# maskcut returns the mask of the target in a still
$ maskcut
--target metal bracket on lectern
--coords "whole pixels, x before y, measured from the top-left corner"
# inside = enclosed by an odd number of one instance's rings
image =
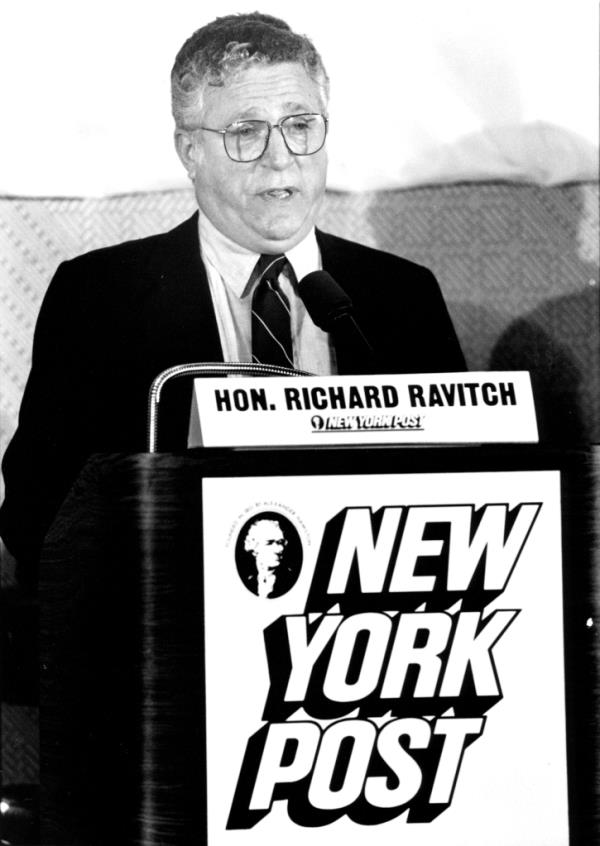
[[[312,374],[302,371],[273,365],[244,362],[217,362],[215,363],[192,363],[177,365],[162,371],[153,381],[148,395],[147,434],[148,452],[155,454],[158,429],[158,413],[162,389],[168,381],[175,378],[184,377],[244,376],[306,376]]]

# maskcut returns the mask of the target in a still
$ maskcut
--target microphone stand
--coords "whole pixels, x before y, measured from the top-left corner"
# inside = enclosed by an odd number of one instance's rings
[[[207,363],[189,363],[176,365],[163,371],[153,380],[148,396],[147,419],[147,437],[148,453],[156,453],[159,408],[162,390],[166,383],[173,379],[183,377],[244,376],[291,376],[295,377],[313,375],[304,371],[267,364],[258,364],[251,362],[211,362]]]

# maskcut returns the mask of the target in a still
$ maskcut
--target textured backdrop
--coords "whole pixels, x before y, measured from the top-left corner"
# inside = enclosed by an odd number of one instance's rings
[[[410,190],[357,194],[328,194],[319,222],[325,229],[402,255],[432,267],[442,285],[471,369],[531,368],[544,398],[549,390],[578,417],[580,434],[587,439],[600,440],[598,320],[598,192],[596,184],[578,184],[550,188],[497,183],[453,185]],[[51,275],[60,261],[90,249],[170,228],[194,210],[191,191],[173,191],[95,199],[0,199],[0,368],[0,450],[4,449],[14,426],[28,369],[33,329],[41,300]],[[542,415],[542,429],[552,424]]]
[[[405,256],[432,268],[441,283],[471,369],[531,369],[543,438],[600,441],[600,340],[598,296],[598,185],[578,184],[550,188],[498,183],[452,185],[401,191],[355,194],[328,194],[320,220],[322,228]],[[29,364],[32,335],[39,306],[52,273],[60,261],[90,249],[169,228],[191,213],[195,205],[189,190],[94,199],[0,199],[0,450],[4,449],[14,427]],[[36,708],[15,703],[2,708],[2,783],[35,783],[37,779]],[[4,562],[4,579],[10,581],[10,561]]]

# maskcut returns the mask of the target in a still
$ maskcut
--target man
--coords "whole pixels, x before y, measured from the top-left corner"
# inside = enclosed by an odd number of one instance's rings
[[[276,361],[278,355],[297,368],[321,374],[356,372],[364,367],[364,352],[348,337],[333,338],[312,323],[299,295],[298,280],[321,268],[330,274],[353,301],[355,317],[374,352],[367,367],[379,372],[420,372],[464,369],[464,361],[437,283],[429,271],[399,258],[315,230],[315,222],[325,189],[328,79],[320,57],[309,40],[293,33],[284,21],[255,13],[221,18],[197,31],[180,49],[171,75],[176,149],[194,185],[200,213],[170,232],[92,252],[61,264],[47,292],[35,332],[32,368],[23,400],[18,429],[5,457],[6,500],[0,513],[0,532],[25,570],[31,571],[48,527],[85,460],[92,452],[128,452],[145,450],[145,407],[151,381],[164,369],[183,362],[237,360]],[[160,446],[167,451],[186,448],[191,386],[179,380],[164,394]],[[374,127],[373,150],[378,146]]]
[[[253,568],[244,575],[243,580],[246,587],[261,598],[275,598],[287,592],[296,581],[298,571],[286,566],[282,561],[287,543],[280,525],[278,521],[273,519],[259,519],[252,523],[248,530],[244,542],[244,551],[251,553],[254,562]]]

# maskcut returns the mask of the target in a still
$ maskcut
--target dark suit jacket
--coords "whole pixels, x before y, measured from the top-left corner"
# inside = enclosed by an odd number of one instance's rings
[[[10,550],[23,562],[35,560],[46,530],[84,461],[93,452],[138,452],[146,449],[146,399],[151,382],[160,371],[183,362],[223,361],[216,320],[198,244],[197,215],[170,232],[92,252],[61,264],[48,288],[35,330],[32,368],[23,399],[17,431],[4,457],[6,496],[0,515],[0,532]],[[316,233],[324,267],[349,294],[362,329],[380,359],[374,369],[385,373],[464,370],[463,357],[436,280],[427,269],[385,253],[320,232]],[[160,446],[165,451],[186,449],[191,385],[177,379],[164,394]],[[356,372],[360,362],[351,344],[341,341],[335,347],[340,374]]]

